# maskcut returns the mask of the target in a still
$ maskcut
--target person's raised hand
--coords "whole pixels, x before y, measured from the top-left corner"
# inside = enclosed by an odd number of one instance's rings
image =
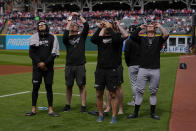
[[[146,24],[142,24],[140,27],[140,28],[145,29],[147,25]]]
[[[76,12],[72,12],[71,15],[74,16],[78,16],[80,14]]]

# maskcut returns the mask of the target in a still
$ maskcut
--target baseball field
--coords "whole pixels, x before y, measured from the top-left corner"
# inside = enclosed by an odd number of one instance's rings
[[[31,95],[32,85],[31,60],[28,56],[28,51],[14,50],[0,50],[0,121],[0,131],[40,131],[44,130],[50,131],[54,130],[59,131],[71,130],[78,131],[96,131],[107,130],[136,131],[168,131],[174,89],[179,57],[178,55],[169,55],[161,54],[161,77],[159,90],[157,95],[158,99],[157,106],[157,114],[160,115],[161,120],[154,120],[149,117],[150,110],[149,99],[149,90],[147,89],[144,95],[144,100],[141,106],[141,110],[139,114],[139,118],[131,120],[126,118],[127,115],[133,112],[133,107],[127,105],[127,102],[130,101],[132,96],[131,87],[129,80],[127,67],[123,57],[124,77],[124,82],[122,86],[124,95],[124,114],[117,116],[118,124],[110,124],[111,115],[104,118],[104,122],[100,123],[96,122],[97,117],[84,113],[80,113],[80,99],[78,87],[75,84],[74,87],[70,112],[62,112],[65,102],[65,84],[64,75],[65,55],[65,51],[61,51],[61,56],[55,60],[55,69],[53,89],[54,97],[54,110],[61,116],[57,118],[52,117],[47,114],[47,110],[38,110],[36,115],[31,117],[26,117],[25,113],[31,110]],[[94,87],[94,72],[96,67],[97,51],[86,51],[86,55],[87,61],[86,65],[87,81],[86,88],[87,86],[87,110],[91,111],[96,109],[96,93]],[[47,107],[47,102],[44,84],[42,84],[40,89],[37,107]]]

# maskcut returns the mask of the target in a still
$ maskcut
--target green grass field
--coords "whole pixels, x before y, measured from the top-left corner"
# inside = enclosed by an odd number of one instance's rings
[[[24,94],[17,95],[4,97],[0,97],[0,131],[46,131],[50,131],[54,130],[59,131],[66,131],[70,130],[77,131],[99,131],[103,130],[140,131],[167,131],[169,126],[169,122],[171,110],[172,100],[175,83],[176,74],[179,56],[163,56],[165,57],[161,57],[161,78],[159,91],[157,95],[158,96],[157,109],[157,114],[161,116],[161,120],[154,120],[149,117],[150,108],[149,103],[149,92],[147,88],[144,96],[144,100],[142,104],[140,113],[139,118],[131,120],[125,118],[128,114],[132,113],[134,108],[127,105],[127,103],[131,98],[131,87],[129,81],[127,70],[124,60],[123,59],[124,73],[124,82],[122,86],[124,95],[124,110],[125,114],[117,117],[119,123],[115,124],[110,124],[111,113],[109,117],[105,117],[104,122],[100,123],[96,123],[97,116],[92,116],[86,113],[80,113],[80,97],[76,95],[73,95],[72,100],[71,108],[72,108],[70,112],[61,112],[65,104],[65,86],[64,73],[64,69],[55,70],[53,90],[54,93],[64,93],[64,94],[54,94],[54,110],[59,113],[60,117],[58,118],[54,118],[47,115],[47,111],[38,111],[36,116],[30,117],[26,117],[25,113],[31,110],[31,92]],[[17,74],[7,75],[0,76],[0,96],[10,94],[32,90],[32,85],[31,81],[32,73],[25,73],[21,74]],[[94,74],[96,63],[97,52],[90,51],[92,52],[86,52],[87,62],[86,66],[87,74],[87,107],[88,111],[94,110],[96,109],[95,105],[96,99],[94,85]],[[31,61],[28,56],[28,51],[10,51],[0,50],[0,64],[19,65],[24,65],[31,66]],[[65,61],[65,52],[61,52],[61,56],[55,60],[55,66],[64,67]],[[40,92],[38,100],[38,106],[47,106],[46,94]],[[79,94],[78,88],[75,84],[73,94],[78,94]],[[40,89],[41,92],[46,92],[43,84]]]

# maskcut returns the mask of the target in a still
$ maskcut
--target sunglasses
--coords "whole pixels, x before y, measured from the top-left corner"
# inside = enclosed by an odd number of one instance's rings
[[[46,25],[46,23],[45,22],[41,22],[37,25],[39,26]]]

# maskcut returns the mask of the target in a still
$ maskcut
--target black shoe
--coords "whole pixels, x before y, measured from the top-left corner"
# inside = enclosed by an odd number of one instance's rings
[[[59,116],[56,112],[52,112],[47,115],[49,115],[53,117],[59,117]]]
[[[151,118],[158,120],[160,120],[160,117],[154,114],[151,114]]]
[[[108,115],[109,117],[109,113],[107,112],[103,112],[103,115],[107,117]]]
[[[66,112],[71,110],[70,105],[66,105],[63,110],[63,112]]]
[[[94,111],[96,110],[88,112],[88,114],[92,115],[97,116],[99,115],[98,111]]]
[[[27,116],[32,116],[36,115],[36,112],[34,112],[30,111],[32,112],[28,112],[24,115]]]
[[[81,113],[86,113],[87,111],[86,110],[86,106],[81,106]]]
[[[126,117],[129,119],[137,118],[138,116],[138,114],[134,113],[133,114]]]

